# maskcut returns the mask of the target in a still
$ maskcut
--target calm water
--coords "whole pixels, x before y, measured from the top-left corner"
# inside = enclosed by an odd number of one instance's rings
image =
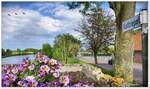
[[[20,55],[18,56],[14,56],[3,58],[2,59],[2,64],[20,64],[23,60],[23,58],[29,57],[29,59],[34,60],[35,59],[35,55]]]

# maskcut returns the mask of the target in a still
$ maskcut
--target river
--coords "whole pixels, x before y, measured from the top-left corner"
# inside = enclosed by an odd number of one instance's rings
[[[35,59],[35,55],[31,54],[32,55],[21,55],[8,57],[2,58],[2,64],[20,64],[23,60],[23,58],[29,57],[30,60],[34,60]]]

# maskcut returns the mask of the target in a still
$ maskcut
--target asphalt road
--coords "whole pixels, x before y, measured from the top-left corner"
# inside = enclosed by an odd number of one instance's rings
[[[111,70],[113,70],[113,69],[112,65],[110,65],[108,64],[108,60],[109,60],[113,57],[109,56],[98,56],[97,59],[98,57],[98,62],[100,67]],[[133,65],[134,70],[132,71],[134,71],[134,75],[132,76],[134,76],[134,80],[141,82],[142,82],[142,64],[138,63],[134,63],[134,67]],[[95,64],[94,63],[94,57],[90,56],[80,56],[79,59],[86,62],[91,63]]]

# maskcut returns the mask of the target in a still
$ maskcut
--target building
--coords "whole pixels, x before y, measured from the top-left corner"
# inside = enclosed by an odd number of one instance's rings
[[[134,62],[141,63],[142,61],[142,41],[141,32],[137,32],[134,37],[135,40],[134,45]]]

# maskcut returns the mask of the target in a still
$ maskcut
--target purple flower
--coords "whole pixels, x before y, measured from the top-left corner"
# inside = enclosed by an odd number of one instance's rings
[[[17,76],[13,74],[2,74],[2,86],[7,86],[8,87],[9,86],[16,80]]]
[[[38,82],[36,81],[34,76],[28,76],[23,80],[22,80],[17,83],[19,85],[17,86],[24,87],[36,87],[38,84]]]
[[[2,87],[9,87],[11,84],[11,82],[7,80],[3,81],[2,82]]]
[[[9,78],[7,79],[10,81],[15,81],[17,77],[15,74],[8,74]]]
[[[59,87],[60,85],[60,83],[58,82],[54,82],[54,87]]]
[[[42,77],[46,76],[46,71],[40,70],[38,72],[38,77]]]
[[[35,65],[34,64],[30,64],[30,66],[28,68],[30,71],[35,69]]]
[[[43,57],[43,53],[42,52],[38,52],[36,55],[37,60],[41,59]]]
[[[46,82],[46,87],[50,87],[51,86],[51,82]]]
[[[19,64],[18,69],[20,72],[26,71],[25,70],[26,68],[22,65],[24,64]]]
[[[40,67],[40,70],[45,71],[47,72],[45,73],[49,73],[50,67],[48,65],[44,65]]]
[[[2,65],[2,70],[6,70],[10,67],[8,65]]]
[[[46,82],[46,87],[59,87],[60,85],[60,83],[58,82]]]
[[[25,80],[22,80],[18,81],[17,85],[20,87],[28,87],[29,86],[27,81]]]
[[[2,73],[7,73],[8,75],[11,71],[11,69],[9,65],[2,65]]]
[[[66,74],[65,76],[61,76],[60,79],[60,83],[63,83],[65,87],[66,86],[70,83],[70,80],[68,76]]]
[[[22,63],[24,67],[28,67],[30,63],[30,61],[27,56],[26,59],[23,59],[23,63]]]
[[[45,54],[42,59],[42,62],[46,64],[47,64],[49,59],[47,55],[46,57]]]
[[[3,81],[7,80],[11,81],[15,81],[17,77],[15,74],[3,74],[2,76],[2,80],[5,80]]]
[[[30,87],[36,87],[38,84],[38,82],[34,79],[29,81],[28,82]]]
[[[45,87],[46,85],[46,84],[41,82],[37,85],[40,87]]]
[[[54,87],[59,87],[60,83],[58,82],[51,82],[51,86]]]
[[[9,77],[8,74],[2,74],[2,80],[8,80]]]
[[[37,57],[38,62],[41,63],[47,64],[49,59],[48,56],[44,55],[39,55],[41,56]]]
[[[37,52],[36,55],[43,55],[43,53],[41,52]]]

